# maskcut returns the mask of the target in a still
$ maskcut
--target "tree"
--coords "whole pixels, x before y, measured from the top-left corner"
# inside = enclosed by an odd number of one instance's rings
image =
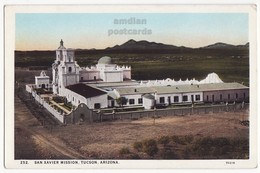
[[[128,99],[124,97],[120,97],[116,99],[117,104],[121,107],[123,107],[123,105],[126,105],[128,100],[126,100]]]

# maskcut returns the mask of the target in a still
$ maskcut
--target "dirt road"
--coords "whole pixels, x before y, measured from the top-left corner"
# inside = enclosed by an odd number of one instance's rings
[[[62,159],[67,159],[84,158],[84,156],[69,148],[61,141],[52,138],[51,135],[47,135],[50,132],[46,129],[44,129],[36,118],[32,115],[30,111],[22,102],[17,96],[15,99],[15,158],[20,159],[35,159],[39,158]],[[45,134],[48,136],[43,135]]]

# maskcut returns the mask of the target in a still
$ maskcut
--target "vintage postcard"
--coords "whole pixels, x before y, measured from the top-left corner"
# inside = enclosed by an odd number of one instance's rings
[[[8,5],[4,7],[5,23],[5,145],[5,168],[255,168],[257,164],[257,127],[256,70],[256,5],[250,5],[77,5]]]

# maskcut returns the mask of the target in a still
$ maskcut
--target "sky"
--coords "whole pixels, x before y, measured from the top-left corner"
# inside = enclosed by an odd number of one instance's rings
[[[60,40],[63,39],[65,47],[70,48],[93,49],[91,48],[101,49],[122,44],[130,39],[138,40],[144,40],[167,44],[196,48],[220,42],[237,45],[248,43],[248,13],[17,13],[15,22],[15,50],[55,50],[59,45]],[[125,21],[126,23],[119,22]]]

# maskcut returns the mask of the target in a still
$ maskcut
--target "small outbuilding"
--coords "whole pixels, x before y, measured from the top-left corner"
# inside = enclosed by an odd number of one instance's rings
[[[48,77],[45,72],[46,71],[41,71],[40,76],[35,76],[35,87],[38,88],[48,89],[51,88],[50,81],[49,75]]]
[[[155,96],[151,94],[145,94],[142,96],[143,100],[143,105],[145,109],[152,109],[154,107],[155,101]]]

